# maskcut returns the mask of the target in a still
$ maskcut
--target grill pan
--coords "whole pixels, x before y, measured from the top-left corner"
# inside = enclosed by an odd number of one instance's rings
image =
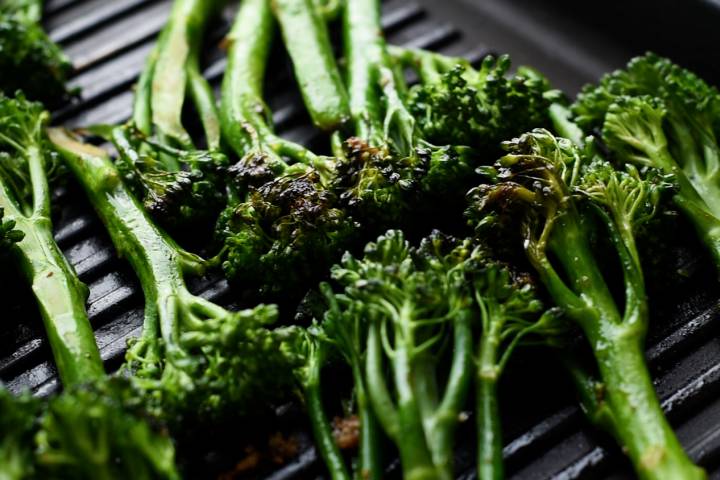
[[[478,61],[491,52],[510,53],[516,63],[528,63],[540,69],[559,87],[571,93],[609,69],[621,66],[633,55],[650,48],[692,68],[717,85],[720,74],[718,64],[698,50],[713,35],[720,15],[720,1],[661,2],[668,13],[662,17],[669,23],[688,22],[688,28],[698,28],[692,38],[663,37],[661,20],[654,21],[645,31],[634,29],[643,1],[593,3],[589,21],[578,22],[589,2],[518,0],[388,0],[384,2],[383,25],[390,43],[432,49]],[[690,456],[706,468],[711,478],[720,478],[720,290],[713,267],[682,219],[670,219],[672,252],[660,258],[666,273],[648,277],[652,314],[647,353],[656,388],[669,419]],[[561,369],[547,351],[518,350],[499,390],[505,437],[506,472],[510,479],[633,478],[631,467],[615,444],[587,423],[574,401],[573,393]],[[69,126],[124,122],[131,113],[132,86],[169,12],[171,0],[47,0],[46,25],[51,37],[62,45],[77,69],[70,84],[82,90],[76,102],[54,113],[54,121]],[[55,191],[56,239],[83,281],[90,287],[89,314],[106,367],[111,371],[121,364],[127,340],[139,334],[142,323],[143,294],[129,266],[117,256],[111,242],[77,186],[71,182]],[[28,291],[12,284],[0,287],[0,304],[10,306],[0,329],[0,379],[13,391],[29,390],[41,397],[60,388],[39,317]],[[320,135],[312,128],[294,88],[290,66],[282,61],[266,90],[279,134],[310,146],[323,145]],[[267,480],[321,478],[323,470],[298,407],[290,406],[279,412],[277,421],[299,438],[300,451],[296,458],[266,475]],[[222,52],[217,48],[235,13],[229,8],[210,31],[204,72],[217,90],[225,65]],[[460,479],[474,479],[473,421],[460,428],[456,464]],[[200,278],[191,283],[192,290],[229,306],[241,296],[218,278]],[[212,478],[236,458],[223,459],[209,452],[190,473],[191,478]],[[399,477],[399,464],[389,463],[387,478]],[[625,16],[612,16],[625,3],[633,4]],[[683,14],[673,18],[673,8]]]

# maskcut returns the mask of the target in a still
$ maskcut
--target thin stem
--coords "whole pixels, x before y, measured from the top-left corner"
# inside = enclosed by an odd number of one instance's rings
[[[383,120],[381,100],[379,93],[379,69],[385,63],[386,55],[380,20],[380,3],[375,0],[346,0],[343,16],[344,47],[347,64],[347,82],[350,99],[350,110],[355,128],[355,133],[358,137],[368,140],[372,144],[379,144],[382,140],[382,124]]]
[[[221,116],[221,125],[225,139],[240,158],[255,145],[250,130],[258,122],[253,117],[267,118],[267,108],[262,100],[264,79],[274,28],[274,21],[268,0],[245,0],[241,4],[232,28],[227,38],[229,44],[228,63],[222,85]]]
[[[37,145],[29,145],[26,150],[29,171],[32,188],[33,208],[32,216],[36,218],[50,218],[50,189],[47,178],[44,154]]]
[[[341,127],[350,117],[350,112],[348,96],[335,60],[325,21],[314,4],[316,0],[272,0],[273,8],[281,28],[287,49],[293,62],[295,74],[306,106],[315,125],[325,131],[334,131]]]
[[[477,428],[478,441],[477,460],[478,479],[499,480],[503,478],[502,440],[497,397],[497,382],[501,371],[498,362],[500,343],[500,337],[503,327],[504,319],[495,308],[487,308],[487,321],[483,322],[486,326],[481,333],[477,357],[476,402]]]
[[[367,390],[370,401],[380,423],[388,436],[396,442],[401,440],[399,436],[401,432],[399,422],[398,413],[396,408],[392,401],[385,382],[382,355],[382,351],[379,328],[376,322],[371,322],[368,332],[366,362]]]
[[[716,266],[720,270],[720,220],[708,211],[704,203],[699,203],[688,198],[681,192],[673,197],[674,202],[691,222],[703,243],[711,254]]]
[[[606,401],[614,420],[614,432],[620,444],[635,466],[638,476],[643,480],[680,479],[706,479],[703,471],[692,463],[675,436],[662,411],[646,366],[642,345],[641,336],[621,326],[620,327],[603,329],[600,337],[592,344],[602,380],[606,387]]]
[[[464,310],[459,312],[453,322],[454,333],[452,362],[449,376],[443,396],[433,418],[433,428],[426,435],[433,454],[434,463],[442,469],[452,471],[453,450],[454,444],[453,439],[459,420],[461,410],[465,404],[472,379],[472,330],[471,326],[472,314],[468,311]]]
[[[577,124],[571,120],[572,114],[569,108],[558,103],[553,103],[549,109],[549,116],[555,130],[560,136],[568,139],[581,148],[584,144],[584,134]]]
[[[0,182],[0,207],[13,214],[17,228],[26,235],[14,250],[17,263],[31,287],[38,304],[57,369],[64,386],[68,387],[103,378],[105,374],[103,364],[85,308],[87,290],[53,239],[51,219],[43,213],[44,208],[36,208],[36,213],[28,217],[19,212],[4,186]],[[46,183],[45,174],[39,171],[34,174],[34,185]],[[31,169],[33,163],[40,163],[40,151],[30,154],[37,157],[35,161],[30,159]],[[42,205],[43,199],[35,203]]]
[[[142,207],[123,183],[119,172],[103,150],[80,143],[71,137],[63,130],[51,129],[49,133],[51,140],[62,154],[67,164],[81,184],[109,234],[119,254],[127,258],[140,280],[147,302],[154,301],[155,308],[145,308],[145,330],[156,332],[158,327],[168,350],[176,343],[179,318],[178,305],[187,302],[187,298],[192,296],[187,289],[184,278],[188,254],[152,222]]]
[[[215,151],[220,150],[220,142],[221,132],[218,107],[217,107],[214,94],[212,88],[201,72],[199,60],[199,48],[200,44],[199,42],[194,46],[193,51],[188,60],[187,68],[188,76],[188,84],[196,109],[199,113],[205,134],[208,149]]]
[[[332,434],[332,428],[326,416],[322,401],[321,384],[321,370],[325,348],[322,344],[318,344],[309,360],[308,371],[304,388],[306,405],[317,446],[332,480],[350,480],[350,476],[346,468],[342,455]]]

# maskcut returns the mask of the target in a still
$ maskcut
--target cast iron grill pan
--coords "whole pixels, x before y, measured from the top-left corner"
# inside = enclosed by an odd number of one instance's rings
[[[648,340],[648,357],[657,390],[669,418],[690,455],[707,469],[712,478],[720,478],[720,298],[720,290],[710,262],[683,222],[676,219],[672,254],[667,256],[668,272],[681,272],[649,279],[653,318]],[[544,351],[519,350],[500,388],[504,433],[507,476],[513,479],[633,478],[631,468],[613,442],[587,424],[557,363]],[[99,123],[119,123],[130,117],[132,87],[169,12],[171,0],[47,0],[46,24],[51,36],[63,46],[77,69],[71,84],[82,89],[78,101],[54,113],[55,121],[71,127]],[[76,184],[70,182],[55,193],[55,204],[59,206],[55,221],[57,241],[90,290],[89,314],[103,358],[109,370],[121,364],[127,340],[140,334],[143,296],[133,272],[124,261],[118,258],[106,233]],[[13,391],[29,390],[38,395],[48,395],[60,387],[34,303],[26,289],[9,284],[0,288],[0,304],[11,306],[0,327],[0,379]],[[503,43],[514,34],[510,30],[499,36],[457,27],[446,19],[453,6],[427,1],[425,6],[413,1],[386,0],[383,13],[383,24],[390,43],[429,48],[479,61],[487,54],[512,50]],[[266,88],[279,134],[315,147],[322,139],[311,127],[298,96],[292,88],[290,68],[284,64]],[[322,466],[312,445],[310,435],[297,408],[288,407],[288,413],[280,413],[278,422],[286,421],[300,440],[298,457],[264,475],[268,480],[322,478]],[[560,86],[575,86],[589,80],[586,65],[567,66],[573,52],[556,51],[557,68],[544,59],[543,71]],[[226,63],[217,47],[233,17],[230,9],[209,34],[205,73],[217,89]],[[472,418],[459,430],[457,464],[461,479],[474,479],[474,427]],[[230,306],[242,296],[218,278],[202,278],[191,282],[191,288],[206,297]],[[209,454],[198,471],[190,470],[192,478],[212,478],[223,461]],[[505,21],[483,18],[488,32],[503,31]],[[387,477],[398,478],[397,462],[389,462]],[[532,46],[523,48],[521,58],[533,58]],[[618,62],[616,58],[597,58],[597,64]],[[472,25],[465,18],[457,24]]]

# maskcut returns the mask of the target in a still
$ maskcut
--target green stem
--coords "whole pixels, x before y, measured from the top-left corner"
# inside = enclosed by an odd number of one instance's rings
[[[562,266],[571,290],[575,292],[587,308],[574,310],[569,313],[573,318],[585,331],[587,336],[592,337],[605,321],[611,324],[619,324],[622,320],[614,301],[593,254],[578,212],[573,205],[556,220],[555,229],[551,238],[550,247]]]
[[[469,311],[462,310],[453,321],[454,332],[452,361],[444,395],[432,417],[432,421],[426,427],[426,437],[432,453],[434,464],[442,470],[452,472],[454,437],[461,411],[465,404],[472,379],[472,329],[471,325],[472,315]]]
[[[307,377],[304,387],[306,407],[310,418],[316,444],[327,468],[332,480],[350,480],[342,455],[332,434],[332,428],[326,416],[322,401],[321,384],[321,370],[324,354],[322,345],[318,345],[313,356],[309,361]]]
[[[175,0],[168,22],[160,36],[156,49],[141,80],[139,92],[141,96],[149,95],[149,100],[145,99],[136,102],[136,108],[141,109],[136,113],[138,118],[145,117],[148,101],[152,122],[157,129],[157,134],[183,147],[192,148],[192,140],[182,124],[182,113],[188,85],[196,98],[207,93],[206,87],[199,88],[197,83],[202,81],[196,76],[193,79],[187,68],[196,66],[197,58],[192,57],[202,40],[206,26],[211,16],[222,3],[218,0]],[[151,89],[148,94],[147,85]]]
[[[605,399],[614,421],[614,432],[618,441],[632,461],[641,479],[704,479],[704,473],[689,460],[663,415],[646,366],[642,347],[648,321],[646,308],[628,308],[625,315],[621,316],[591,251],[578,216],[569,209],[557,222],[552,244],[553,251],[563,267],[569,283],[587,305],[584,316],[581,310],[567,312],[582,328],[593,350],[602,381],[606,388]],[[635,300],[644,306],[644,294],[638,294]],[[635,285],[636,292],[644,292],[641,286]],[[633,262],[627,255],[626,262]],[[626,282],[635,280],[626,278]]]
[[[468,68],[472,68],[471,64],[465,59],[461,57],[453,57],[440,54],[422,49],[409,48],[397,46],[389,46],[388,49],[390,55],[395,62],[407,67],[414,69],[420,76],[422,83],[435,83],[439,81],[441,76],[454,68],[458,65]]]
[[[343,16],[344,48],[347,62],[347,82],[350,99],[350,111],[357,136],[367,140],[372,144],[378,145],[382,143],[383,135],[383,120],[381,100],[379,92],[380,68],[386,64],[387,55],[383,38],[380,17],[380,3],[376,0],[346,0]]]
[[[448,480],[452,478],[446,471],[441,471],[434,466],[431,457],[431,453],[425,439],[420,410],[411,381],[414,377],[412,363],[409,353],[404,347],[398,345],[392,365],[394,385],[397,393],[397,407],[399,431],[400,435],[397,442],[405,480]]]
[[[367,392],[373,409],[382,427],[390,438],[397,443],[402,440],[400,427],[397,409],[393,403],[386,384],[384,367],[382,357],[382,349],[379,328],[376,322],[372,322],[368,329],[366,362]]]
[[[206,139],[208,149],[215,151],[220,149],[221,130],[220,127],[219,114],[214,94],[212,88],[201,72],[199,58],[199,43],[197,43],[195,48],[188,61],[187,69],[190,92],[202,123]]]
[[[576,145],[582,147],[585,141],[585,137],[583,132],[576,123],[572,121],[572,113],[567,106],[557,103],[553,103],[549,109],[549,117],[557,134],[572,141]]]
[[[160,35],[155,46],[149,55],[144,68],[135,87],[135,93],[133,101],[133,108],[132,121],[136,128],[147,137],[151,136],[153,132],[151,99],[152,97],[152,81],[157,61],[159,46],[164,43],[165,32],[163,30]]]
[[[285,41],[285,45],[293,62],[295,74],[306,106],[315,125],[325,131],[334,131],[341,127],[350,117],[349,100],[335,59],[325,21],[314,4],[316,0],[272,0],[273,8],[281,28]]]
[[[51,225],[48,218],[32,218],[18,217],[16,227],[25,233],[25,238],[18,245],[20,268],[32,286],[33,293],[38,303],[46,332],[63,386],[68,387],[101,379],[105,374],[103,364],[85,308],[87,289],[79,280],[53,239]],[[5,203],[0,198],[0,204]]]
[[[274,28],[274,22],[268,0],[245,0],[241,4],[233,26],[227,37],[229,45],[227,66],[222,85],[222,94],[220,111],[223,134],[227,142],[239,157],[252,149],[257,139],[253,138],[252,130],[258,122],[263,123],[268,116],[267,108],[262,99],[263,93],[263,84]]]
[[[63,385],[67,387],[99,379],[105,376],[103,364],[86,311],[87,288],[80,280],[54,240],[49,212],[49,188],[44,171],[45,165],[43,154],[38,148],[31,146],[27,150],[33,193],[34,206],[32,215],[26,217],[19,209],[4,185],[0,182],[0,207],[16,221],[16,227],[26,235],[15,250],[19,266],[31,286],[39,307],[53,356]]]
[[[477,382],[476,405],[478,445],[477,456],[477,474],[479,479],[486,480],[502,480],[504,476],[502,436],[497,397],[497,379],[486,377],[481,374]]]
[[[476,404],[478,447],[477,452],[477,466],[478,478],[485,480],[500,480],[504,477],[502,436],[497,397],[497,382],[501,372],[498,362],[501,333],[503,320],[490,311],[488,321],[484,323],[488,328],[482,332],[480,342],[478,354],[478,376],[476,382]]]
[[[380,480],[382,477],[382,464],[380,458],[380,434],[377,420],[371,408],[370,402],[365,391],[364,382],[361,376],[355,378],[355,392],[360,428],[359,465],[359,480]]]
[[[706,478],[704,471],[693,464],[676,438],[662,411],[646,366],[640,335],[635,334],[635,330],[622,327],[602,329],[598,338],[591,342],[602,380],[606,388],[605,399],[614,419],[614,432],[620,444],[635,466],[638,476],[644,480],[655,480],[678,479],[689,480]]]
[[[584,366],[581,364],[582,360],[576,355],[565,350],[559,352],[560,359],[568,372],[578,395],[581,407],[586,416],[591,423],[613,435],[617,436],[615,429],[615,420],[605,398],[605,386],[590,375]]]
[[[139,203],[132,195],[122,181],[121,175],[103,150],[78,142],[61,129],[50,129],[49,136],[63,156],[67,164],[81,184],[109,234],[119,254],[127,259],[139,278],[146,298],[144,338],[157,338],[158,329],[168,349],[177,342],[178,304],[187,303],[187,298],[191,296],[185,284],[184,275],[190,272],[202,272],[204,263],[201,259],[183,250],[151,221]]]
[[[274,30],[274,22],[269,0],[247,0],[242,3],[234,24],[228,36],[230,47],[228,54],[228,64],[223,81],[220,115],[223,135],[230,146],[240,158],[259,146],[263,149],[269,149],[276,155],[289,157],[294,161],[313,166],[318,157],[303,146],[276,136],[270,126],[272,121],[270,113],[263,100],[263,83]]]

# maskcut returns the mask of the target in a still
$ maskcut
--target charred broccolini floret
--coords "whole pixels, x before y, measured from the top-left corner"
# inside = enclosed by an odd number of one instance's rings
[[[617,172],[601,159],[592,157],[592,149],[581,150],[570,141],[555,137],[546,130],[536,130],[505,144],[508,153],[496,163],[495,184],[478,187],[470,192],[471,206],[468,213],[480,232],[504,216],[519,219],[522,235],[516,241],[524,246],[527,257],[555,302],[583,331],[595,356],[600,381],[604,388],[603,408],[610,412],[612,425],[603,424],[617,439],[634,464],[640,477],[647,479],[674,478],[704,478],[704,473],[689,460],[663,415],[646,366],[643,351],[643,342],[649,319],[643,276],[635,240],[637,229],[653,214],[662,191],[669,187],[665,180],[654,183],[637,175],[635,171]],[[610,241],[623,275],[625,300],[618,304],[610,291],[596,249],[592,248],[592,227],[603,228]],[[658,461],[648,462],[650,455]]]
[[[212,89],[200,70],[200,51],[206,25],[224,4],[224,0],[175,0],[169,20],[161,33],[137,84],[132,117],[128,125],[117,127],[107,135],[115,144],[119,152],[119,169],[155,219],[168,229],[179,229],[205,223],[215,217],[225,202],[223,176],[228,162],[220,150],[220,123]],[[182,122],[182,114],[187,98],[191,98],[201,120],[205,136],[206,150],[197,148]]]
[[[576,119],[582,128],[600,130],[602,139],[610,149],[617,160],[635,165],[639,168],[652,167],[674,176],[680,188],[674,198],[675,203],[694,225],[699,235],[713,256],[716,264],[720,266],[720,147],[717,136],[720,131],[720,92],[692,73],[653,53],[632,60],[626,68],[607,75],[596,85],[587,85],[572,108]]]
[[[383,38],[380,20],[379,3],[373,0],[351,0],[346,3],[343,16],[344,43],[351,116],[354,135],[343,143],[344,150],[336,169],[335,189],[340,192],[342,201],[366,223],[381,226],[400,226],[409,221],[408,217],[435,201],[433,195],[456,190],[456,179],[472,174],[474,166],[474,152],[466,147],[453,144],[437,146],[424,137],[415,118],[406,103],[406,90],[404,80],[395,67]]]
[[[286,367],[279,348],[282,339],[267,327],[277,319],[277,310],[274,306],[260,305],[254,308],[238,311],[230,311],[189,291],[185,280],[188,275],[204,273],[207,262],[179,247],[173,239],[156,225],[122,181],[116,167],[103,150],[81,143],[62,130],[51,130],[51,138],[85,191],[91,203],[105,225],[117,249],[128,260],[138,276],[145,295],[145,318],[142,335],[128,350],[126,368],[133,373],[132,380],[147,400],[146,408],[156,417],[165,420],[173,426],[179,424],[189,415],[203,421],[213,421],[227,414],[241,414],[254,406],[265,407],[269,399],[280,393]]]
[[[225,205],[226,195],[223,186],[227,168],[227,157],[218,151],[204,150],[183,150],[164,145],[147,138],[132,126],[116,127],[112,133],[112,140],[119,153],[117,165],[134,194],[139,198],[150,215],[169,228],[206,224],[214,221],[217,214]],[[178,167],[168,168],[169,161]]]
[[[215,233],[224,246],[223,268],[228,279],[259,283],[264,291],[276,291],[283,287],[299,285],[322,274],[333,260],[338,257],[355,235],[357,225],[339,206],[336,196],[328,187],[334,166],[331,159],[315,155],[310,150],[281,138],[272,132],[272,121],[262,98],[262,85],[273,32],[273,19],[269,0],[250,0],[243,3],[229,37],[231,41],[228,66],[223,85],[222,115],[225,137],[240,159],[230,170],[234,180],[230,202],[221,216]]]
[[[68,98],[68,92],[65,83],[72,67],[69,60],[62,51],[47,35],[40,24],[43,0],[1,0],[0,5],[0,71],[4,72],[0,78],[0,91],[12,95],[18,90],[22,90],[28,98],[45,102],[49,104],[57,104]]]
[[[282,287],[299,286],[309,279],[322,275],[328,263],[339,256],[342,251],[357,235],[356,226],[336,205],[336,197],[324,187],[316,171],[311,170],[294,173],[286,173],[257,188],[251,188],[244,201],[228,207],[221,215],[218,225],[218,234],[224,239],[225,255],[223,266],[226,276],[232,279],[250,279],[261,282],[263,290],[276,290]]]
[[[46,137],[45,128],[49,115],[40,104],[29,102],[19,92],[15,98],[0,97],[0,207],[11,220],[4,223],[3,230],[13,223],[15,229],[11,236],[22,240],[10,252],[36,299],[64,392],[41,406],[25,397],[13,398],[5,391],[0,391],[2,438],[0,442],[0,477],[20,479],[34,473],[39,478],[114,478],[177,479],[174,463],[174,447],[165,435],[154,430],[138,415],[131,411],[116,391],[105,390],[109,385],[85,308],[87,291],[54,241],[50,216],[50,190],[48,179],[58,161]],[[97,388],[98,395],[88,397]],[[131,437],[137,442],[126,442]]]

